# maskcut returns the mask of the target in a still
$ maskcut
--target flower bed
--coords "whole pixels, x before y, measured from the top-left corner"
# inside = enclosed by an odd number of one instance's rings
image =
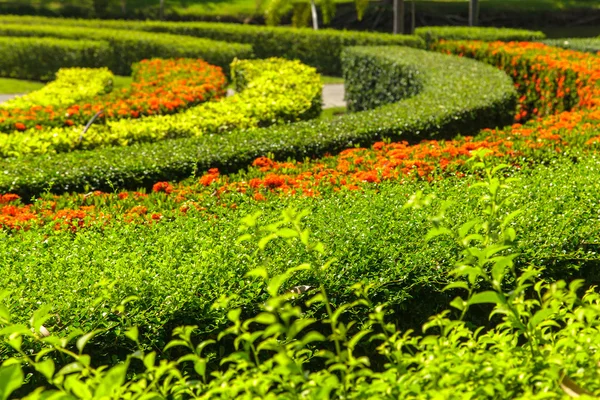
[[[105,190],[112,187],[133,188],[152,185],[157,181],[182,179],[215,166],[225,172],[247,167],[255,158],[271,153],[278,158],[316,156],[330,151],[339,151],[354,144],[370,144],[384,137],[401,140],[474,133],[482,128],[506,125],[512,121],[516,102],[516,93],[509,78],[500,71],[472,60],[402,47],[351,48],[347,54],[348,59],[375,58],[385,65],[396,60],[410,62],[423,72],[423,90],[413,97],[364,112],[348,114],[332,120],[318,120],[251,130],[241,134],[237,132],[133,145],[126,148],[110,148],[35,158],[31,157],[0,163],[0,167],[4,172],[0,177],[0,189],[5,192],[15,192],[27,198],[45,192],[51,186],[52,192],[83,191],[87,188]],[[123,132],[142,136],[172,135],[194,131],[186,127],[197,127],[197,119],[181,120],[179,115],[160,119],[181,121],[183,129],[176,125],[166,123],[167,130],[152,123],[123,125]],[[206,107],[217,107],[218,103],[209,103]],[[300,103],[308,106],[311,100]],[[284,95],[289,95],[295,91],[287,91]]]
[[[125,118],[138,118],[143,116],[174,113],[202,102],[223,96],[226,80],[221,68],[209,64],[202,60],[188,59],[165,60],[154,59],[144,60],[133,67],[133,82],[131,87],[80,101],[54,106],[46,104],[37,104],[30,107],[4,109],[0,108],[0,131],[5,132],[22,131],[33,129],[29,134],[35,136],[37,130],[54,126],[65,126],[82,125],[88,122],[96,112],[103,111],[101,120]],[[78,80],[86,78],[83,74],[73,79]]]
[[[16,97],[0,104],[0,110],[6,110],[16,112],[30,109],[35,106],[47,108],[62,107],[69,106],[84,99],[92,98],[98,95],[109,93],[112,89],[114,75],[107,68],[99,69],[71,68],[62,68],[57,72],[55,80],[49,83],[41,89],[19,97]],[[21,121],[22,129],[27,129]]]
[[[180,62],[156,60],[140,64],[143,74],[155,75],[169,84],[157,87],[155,80],[142,76],[141,81],[133,85],[133,89],[108,96],[109,100],[94,105],[74,106],[67,109],[65,114],[56,113],[58,120],[62,117],[67,125],[73,124],[73,117],[79,117],[78,123],[84,122],[98,110],[104,110],[108,118],[121,119],[93,125],[83,136],[83,126],[39,130],[33,129],[22,133],[0,134],[0,157],[19,157],[35,154],[53,153],[110,146],[125,146],[140,142],[152,142],[181,137],[191,137],[259,127],[314,118],[321,112],[321,81],[315,70],[298,62],[276,59],[264,60],[238,60],[233,63],[232,72],[238,93],[217,102],[206,102],[179,113],[174,113],[185,106],[189,106],[211,97],[218,98],[222,92],[225,81],[218,68],[216,75],[209,69],[204,75],[197,75],[203,64],[188,60],[182,63],[190,67],[193,78],[202,80],[194,87],[186,87],[194,81],[179,75],[184,72],[172,66]],[[135,124],[121,117],[139,117],[144,114],[151,115],[137,120]],[[170,151],[166,150],[165,156],[169,157]],[[152,115],[156,113],[174,115]]]

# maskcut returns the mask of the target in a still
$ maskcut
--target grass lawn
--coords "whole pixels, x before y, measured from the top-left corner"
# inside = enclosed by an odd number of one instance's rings
[[[27,93],[42,88],[45,84],[41,82],[30,81],[22,80],[7,78],[0,78],[0,94],[6,94]]]

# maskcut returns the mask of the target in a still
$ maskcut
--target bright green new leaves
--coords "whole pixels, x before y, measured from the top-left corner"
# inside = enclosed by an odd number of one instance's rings
[[[30,93],[21,97],[14,98],[4,103],[0,104],[0,108],[7,109],[19,108],[24,109],[30,108],[33,106],[66,106],[74,104],[78,101],[98,95],[109,93],[112,89],[114,75],[106,68],[95,69],[77,68],[61,68],[56,75],[56,80],[51,82],[41,89]]]

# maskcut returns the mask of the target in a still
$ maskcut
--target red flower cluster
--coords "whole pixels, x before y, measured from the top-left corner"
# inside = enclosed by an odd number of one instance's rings
[[[218,98],[224,95],[226,80],[221,68],[209,64],[202,60],[188,59],[153,59],[142,61],[134,66],[133,82],[130,88],[115,91],[66,107],[49,107],[35,106],[28,109],[16,109],[0,110],[0,131],[4,132],[23,131],[30,128],[42,129],[44,127],[69,126],[87,123],[92,116],[103,109],[103,118],[136,118],[147,115],[170,114],[214,98]]]
[[[473,41],[441,41],[433,46],[439,51],[467,56],[497,66],[511,76],[520,94],[519,103],[519,111],[516,116],[516,121],[523,121],[532,116],[546,116],[572,109],[589,109],[600,105],[600,88],[596,83],[600,78],[600,57],[594,54],[562,49],[545,45],[541,43],[517,42],[494,42],[490,43]]]

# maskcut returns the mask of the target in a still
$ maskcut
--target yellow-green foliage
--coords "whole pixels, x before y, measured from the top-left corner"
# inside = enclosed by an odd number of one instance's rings
[[[93,69],[85,68],[61,68],[56,75],[56,80],[51,82],[41,89],[28,94],[24,96],[12,99],[0,105],[1,108],[8,109],[20,108],[21,109],[26,109],[36,105],[43,106],[67,106],[73,104],[83,99],[92,97],[96,95],[108,93],[112,90],[114,74],[106,68]]]
[[[0,135],[0,157],[17,157],[32,154],[39,154],[70,151],[78,149],[88,149],[111,145],[125,146],[137,142],[150,142],[170,138],[200,136],[206,134],[246,129],[315,118],[320,114],[322,85],[316,70],[299,62],[273,58],[266,60],[235,60],[232,64],[232,73],[238,93],[217,102],[207,102],[179,114],[147,117],[132,122],[126,119],[95,125],[82,137],[83,127],[55,128],[41,131],[35,130]]]

